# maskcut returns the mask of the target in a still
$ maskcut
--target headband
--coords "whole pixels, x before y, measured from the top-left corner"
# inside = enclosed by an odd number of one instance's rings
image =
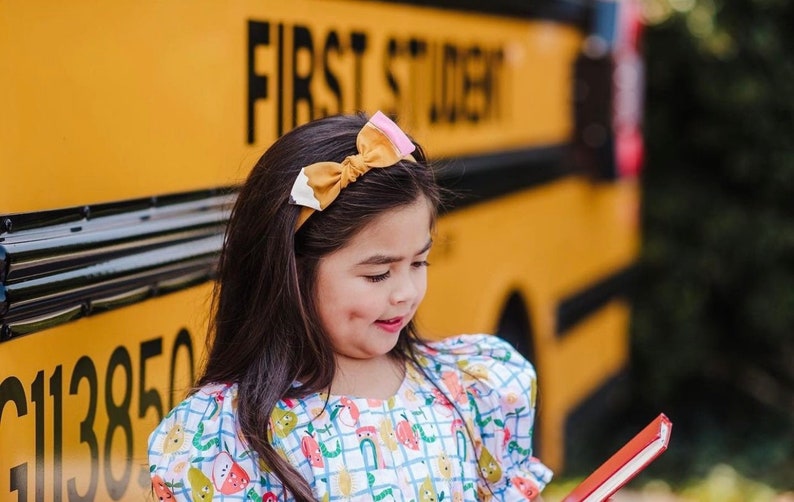
[[[341,191],[360,176],[372,169],[392,166],[402,159],[414,160],[410,154],[417,148],[401,129],[384,114],[378,111],[369,120],[358,134],[356,142],[358,153],[347,157],[340,163],[330,161],[314,163],[301,169],[295,181],[290,194],[290,204],[303,206],[296,225],[296,232],[314,211],[322,211],[335,200]]]

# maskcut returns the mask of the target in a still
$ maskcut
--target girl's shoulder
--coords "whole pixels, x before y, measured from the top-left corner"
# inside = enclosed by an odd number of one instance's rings
[[[162,421],[158,429],[177,422],[186,425],[214,419],[224,415],[234,417],[236,413],[237,401],[237,384],[208,384],[197,389],[169,412]]]
[[[428,343],[424,346],[419,346],[420,353],[432,360],[448,364],[453,364],[461,368],[473,363],[502,366],[519,366],[532,368],[531,364],[509,343],[495,335],[481,334],[463,334]]]
[[[235,434],[237,422],[237,386],[233,384],[213,384],[202,387],[174,407],[163,419],[149,437],[149,455],[166,455],[170,457],[177,456],[190,455],[198,442],[196,438],[201,436]]]
[[[423,368],[427,374],[439,376],[442,380],[452,372],[460,376],[461,380],[469,386],[479,390],[478,394],[490,390],[499,392],[507,388],[518,388],[534,394],[536,375],[534,367],[509,343],[494,335],[475,334],[455,336],[429,343],[418,348]]]
[[[261,475],[256,455],[251,451],[239,434],[237,411],[237,386],[231,383],[203,386],[169,412],[149,437],[149,469],[152,477],[155,494],[180,499],[197,499],[198,494],[210,500],[215,494],[239,496],[229,500],[242,500],[250,488],[260,489],[257,483]]]

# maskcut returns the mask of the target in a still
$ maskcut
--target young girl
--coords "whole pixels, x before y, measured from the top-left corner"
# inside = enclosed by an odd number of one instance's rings
[[[531,455],[536,385],[533,367],[505,342],[488,335],[460,336],[437,342],[422,342],[412,320],[425,293],[427,265],[440,193],[423,151],[380,111],[369,120],[362,116],[336,116],[312,122],[283,135],[262,156],[242,188],[231,217],[219,266],[212,340],[204,371],[193,394],[171,411],[150,437],[149,454],[154,493],[162,500],[358,500],[439,501],[536,499],[552,473]]]

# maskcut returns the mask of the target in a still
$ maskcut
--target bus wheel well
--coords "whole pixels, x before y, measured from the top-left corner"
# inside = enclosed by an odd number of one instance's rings
[[[513,292],[508,298],[503,307],[496,333],[500,337],[512,344],[522,355],[530,361],[534,361],[535,353],[532,326],[528,311],[527,305],[522,295],[517,292]]]

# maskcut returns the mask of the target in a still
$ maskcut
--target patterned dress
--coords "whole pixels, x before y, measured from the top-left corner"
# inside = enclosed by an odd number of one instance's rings
[[[536,383],[534,368],[507,343],[489,335],[464,335],[433,343],[429,348],[419,347],[425,374],[408,363],[405,379],[394,396],[384,400],[320,394],[280,401],[271,416],[273,446],[307,479],[318,500],[414,501],[533,500],[551,478],[551,471],[532,456],[531,444],[534,418]],[[277,477],[269,473],[239,435],[236,414],[237,386],[220,384],[203,387],[172,410],[149,438],[149,458],[155,496],[171,495],[178,500],[281,501],[285,495]]]

